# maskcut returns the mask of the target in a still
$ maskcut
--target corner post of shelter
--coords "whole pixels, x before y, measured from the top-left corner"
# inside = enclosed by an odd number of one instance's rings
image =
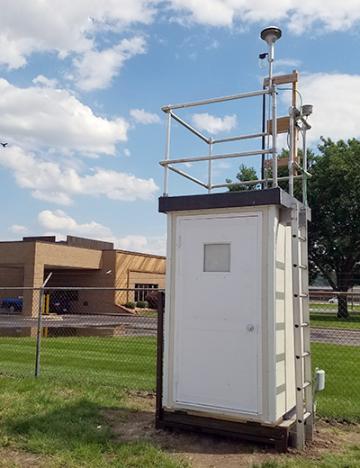
[[[169,109],[165,111],[167,116],[166,121],[166,135],[165,154],[165,158],[164,158],[166,161],[170,159],[170,155],[171,133],[171,124],[172,114],[170,109]],[[163,191],[163,195],[166,196],[168,195],[168,187],[169,169],[168,165],[164,165],[164,174]]]

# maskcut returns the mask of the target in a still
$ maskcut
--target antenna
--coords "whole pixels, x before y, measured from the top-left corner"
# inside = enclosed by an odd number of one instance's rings
[[[269,64],[269,83],[270,87],[273,73],[273,67],[272,65],[274,61],[274,45],[277,40],[281,38],[282,34],[281,29],[275,26],[269,26],[261,31],[260,35],[261,39],[265,41],[268,45],[269,52],[267,56]]]

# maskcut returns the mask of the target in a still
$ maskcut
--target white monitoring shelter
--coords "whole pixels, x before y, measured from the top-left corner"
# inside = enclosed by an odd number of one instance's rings
[[[307,121],[312,106],[297,107],[297,73],[273,77],[274,43],[282,35],[278,27],[265,28],[261,36],[268,44],[269,77],[264,81],[264,89],[259,91],[164,107],[168,120],[166,159],[160,163],[165,167],[164,196],[159,199],[159,210],[167,214],[168,225],[166,297],[164,319],[159,321],[157,409],[156,416],[157,427],[169,427],[236,435],[247,439],[273,443],[278,449],[286,450],[292,434],[298,448],[302,448],[306,440],[312,437],[313,416],[308,302],[307,245],[307,222],[310,214],[306,200],[306,181],[308,176],[306,154],[306,131],[311,128]],[[177,115],[175,110],[264,95],[268,102],[271,117],[259,132],[216,140],[208,138]],[[214,160],[259,155],[263,158],[261,181],[246,181],[243,185],[262,185],[259,190],[213,192],[229,184],[212,184],[212,164]],[[174,119],[210,146],[207,156],[170,159],[170,123]],[[208,193],[203,195],[168,196],[168,173],[169,169],[207,189]],[[260,138],[263,144],[261,149],[228,154],[213,154],[215,144]],[[278,118],[276,114],[277,85],[287,83],[292,86],[290,116]],[[278,167],[283,161],[278,160],[276,140],[279,132],[288,132],[289,157],[286,161],[288,176],[278,177]],[[204,161],[208,163],[208,182],[203,182],[177,168],[176,164]],[[294,198],[294,182],[302,178],[302,202]],[[300,134],[303,140],[303,158],[298,157],[297,145]],[[287,183],[288,192],[278,186]]]

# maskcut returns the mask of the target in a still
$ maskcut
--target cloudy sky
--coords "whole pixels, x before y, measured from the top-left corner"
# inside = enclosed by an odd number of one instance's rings
[[[310,142],[315,148],[321,135],[336,138],[360,137],[360,77],[359,58],[360,0],[305,0],[298,2],[291,0],[136,0],[0,0],[0,140],[9,144],[0,150],[0,189],[2,201],[0,235],[1,240],[18,239],[25,235],[55,234],[61,237],[67,234],[112,240],[120,248],[164,253],[165,217],[157,213],[157,198],[161,195],[162,171],[157,162],[163,158],[165,141],[164,118],[159,107],[166,104],[260,89],[265,70],[257,56],[266,49],[258,36],[262,28],[274,22],[283,29],[283,37],[277,44],[277,73],[286,73],[295,68],[301,71],[300,89],[303,102],[314,104]],[[238,102],[180,112],[181,116],[208,135],[215,137],[258,131],[261,125],[261,101],[257,98],[246,103]],[[174,125],[173,157],[205,155],[208,149]],[[220,183],[236,174],[236,162],[215,164],[213,177]],[[197,193],[197,188],[175,176],[170,181],[170,194]],[[206,166],[195,164],[185,169],[202,178],[206,177]],[[280,95],[280,112],[286,114],[287,102],[285,90]],[[220,152],[250,147],[239,143]],[[258,168],[258,161],[246,161]]]

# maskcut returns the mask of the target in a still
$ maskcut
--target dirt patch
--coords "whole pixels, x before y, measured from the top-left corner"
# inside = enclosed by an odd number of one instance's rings
[[[3,468],[24,468],[22,467],[31,468],[36,467],[36,468],[49,466],[47,462],[46,462],[40,457],[36,455],[23,452],[17,450],[13,450],[9,448],[0,448],[0,467]]]
[[[105,411],[104,415],[113,432],[115,437],[119,442],[146,441],[153,443],[169,453],[188,461],[193,468],[213,468],[218,467],[237,468],[246,467],[272,460],[282,463],[297,456],[310,460],[316,461],[323,455],[330,453],[340,453],[351,445],[360,445],[360,425],[331,424],[321,421],[317,423],[314,440],[303,454],[292,449],[286,454],[278,454],[274,449],[235,440],[192,433],[160,431],[155,429],[154,424],[155,396],[150,393],[135,392],[128,395],[125,409]]]

